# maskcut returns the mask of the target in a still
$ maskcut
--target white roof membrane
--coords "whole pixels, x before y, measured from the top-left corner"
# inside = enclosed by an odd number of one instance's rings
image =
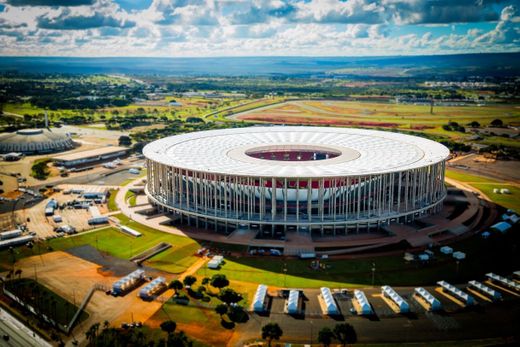
[[[206,131],[190,133],[164,138],[148,144],[143,150],[144,155],[151,160],[174,167],[197,171],[229,175],[264,177],[327,177],[350,176],[383,173],[407,170],[427,166],[445,160],[449,154],[449,150],[439,143],[419,137],[390,132],[348,128],[287,126],[274,126],[270,127],[254,127]],[[338,156],[330,159],[303,161],[268,160],[248,156],[245,152],[266,146],[309,148],[314,146],[319,149],[328,148],[342,153]]]

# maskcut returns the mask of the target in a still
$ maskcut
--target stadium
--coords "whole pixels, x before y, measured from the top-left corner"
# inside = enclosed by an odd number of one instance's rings
[[[406,223],[425,215],[438,212],[446,195],[444,181],[445,163],[450,151],[439,143],[419,137],[389,132],[346,128],[286,126],[242,128],[196,132],[161,139],[148,144],[143,151],[147,161],[147,183],[145,191],[151,203],[184,223],[213,230],[256,229],[274,232],[293,230],[343,235],[362,230],[374,230],[393,222]]]
[[[25,154],[44,154],[69,150],[75,147],[75,144],[72,138],[68,135],[61,133],[54,132],[46,128],[47,129],[23,129],[16,132],[0,134],[0,153],[4,153],[17,152]]]

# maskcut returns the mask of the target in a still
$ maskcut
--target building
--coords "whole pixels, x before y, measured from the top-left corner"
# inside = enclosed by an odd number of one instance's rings
[[[69,168],[79,166],[84,166],[90,164],[101,163],[107,161],[111,161],[117,158],[121,158],[125,157],[128,153],[128,148],[116,146],[110,146],[106,147],[103,147],[96,149],[54,156],[52,158],[56,166],[63,166]]]
[[[204,131],[169,137],[148,144],[143,151],[147,161],[147,183],[145,191],[152,204],[192,225],[215,230],[242,227],[272,231],[289,228],[320,233],[346,234],[366,230],[377,229],[393,221],[410,222],[416,218],[439,211],[446,194],[444,182],[445,163],[450,151],[439,143],[419,137],[389,132],[358,129],[317,127],[274,126]]]
[[[6,133],[0,134],[0,153],[31,154],[44,154],[69,150],[75,147],[75,144],[70,135],[52,131],[51,129],[24,129],[11,133]]]

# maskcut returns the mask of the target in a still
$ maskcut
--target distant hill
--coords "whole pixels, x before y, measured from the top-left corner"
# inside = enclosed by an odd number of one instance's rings
[[[0,71],[11,71],[37,73],[106,74],[111,73],[134,75],[217,76],[321,76],[327,75],[360,78],[374,77],[391,78],[403,78],[418,77],[425,78],[443,76],[505,76],[520,75],[520,52],[515,53],[497,53],[450,55],[371,57],[229,57],[207,58],[137,58],[133,57],[113,58],[47,57],[0,57]]]

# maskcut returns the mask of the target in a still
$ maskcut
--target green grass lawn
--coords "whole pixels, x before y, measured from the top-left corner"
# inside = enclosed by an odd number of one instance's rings
[[[142,233],[141,237],[137,238],[127,235],[112,227],[103,228],[96,231],[81,233],[71,237],[57,238],[38,244],[31,250],[26,247],[19,247],[14,249],[14,255],[10,254],[7,250],[0,252],[0,264],[7,268],[12,264],[13,255],[16,260],[29,256],[55,250],[64,250],[85,245],[90,245],[113,256],[124,259],[128,259],[162,242],[169,242],[173,247],[148,260],[145,265],[173,273],[181,273],[196,261],[194,254],[200,246],[198,242],[189,238],[158,231],[130,220],[121,213],[115,216],[124,224]]]
[[[459,271],[457,275],[457,266],[452,257],[442,255],[436,248],[437,260],[425,266],[414,263],[406,263],[403,259],[403,255],[343,260],[325,260],[325,264],[330,266],[325,270],[311,270],[309,260],[268,258],[259,257],[255,258],[244,257],[236,258],[227,257],[225,263],[219,271],[213,271],[202,268],[196,274],[200,276],[210,276],[214,273],[223,273],[231,280],[251,282],[282,287],[315,288],[323,286],[336,287],[342,287],[372,285],[372,263],[376,264],[375,285],[423,285],[432,284],[441,279],[457,283],[462,280],[467,280],[481,277],[487,271],[506,271],[520,266],[520,261],[515,258],[515,249],[520,237],[511,232],[510,235],[498,236],[490,240],[484,240],[479,237],[475,237],[453,244],[454,249],[467,253],[467,259],[459,264]],[[283,274],[284,262],[287,267],[287,275]]]
[[[114,211],[118,211],[119,209],[115,201],[118,190],[110,190],[109,194],[110,194],[107,202],[107,206],[109,210],[109,211],[113,212]]]
[[[128,205],[132,207],[136,205],[136,194],[131,191],[127,191],[125,195],[125,200],[128,204]]]
[[[472,174],[462,173],[457,171],[447,170],[445,175],[448,177],[468,184],[480,190],[490,198],[495,203],[506,208],[515,210],[516,211],[520,211],[520,188],[511,184],[506,182]],[[500,189],[505,188],[510,190],[510,194],[500,194],[492,192],[495,188]]]
[[[16,279],[6,282],[6,288],[20,298],[26,303],[32,306],[47,316],[52,318],[57,322],[63,325],[67,325],[70,321],[78,309],[78,307],[69,302],[40,283],[28,278],[21,279]],[[77,323],[87,319],[89,315],[83,311],[76,322]]]

